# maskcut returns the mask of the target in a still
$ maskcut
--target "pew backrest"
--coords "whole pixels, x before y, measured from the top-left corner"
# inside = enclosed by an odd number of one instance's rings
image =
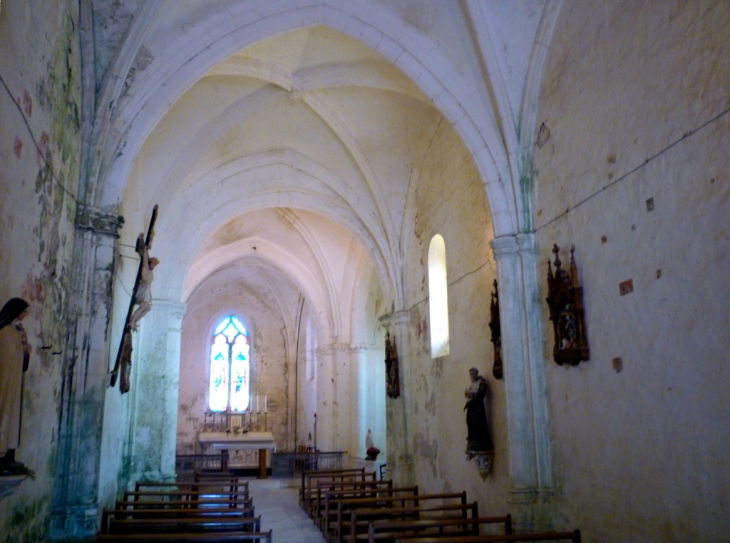
[[[367,543],[374,543],[383,538],[391,541],[400,537],[418,537],[413,535],[421,532],[425,532],[422,537],[448,537],[451,542],[453,537],[475,535],[479,535],[479,526],[493,524],[502,524],[504,533],[509,536],[512,532],[512,521],[510,515],[495,517],[447,518],[434,518],[397,521],[373,521],[368,524]],[[349,541],[354,543],[357,539],[351,536]]]
[[[354,478],[358,477],[365,478],[365,467],[361,468],[353,468],[333,470],[317,470],[303,471],[301,475],[301,480],[299,493],[300,497],[300,505],[304,505],[306,495],[312,492],[312,480],[321,479],[325,479],[333,481],[342,480],[347,477]]]
[[[109,533],[132,533],[136,534],[163,533],[187,533],[193,531],[220,532],[260,532],[260,517],[223,518],[205,517],[189,517],[187,518],[153,518],[111,519],[109,526]]]
[[[101,543],[105,542],[128,543],[146,542],[183,543],[228,543],[248,541],[252,541],[262,543],[272,543],[272,530],[266,532],[223,532],[175,534],[166,533],[160,534],[100,534],[97,538],[97,542]]]
[[[322,523],[323,526],[322,531],[327,539],[331,533],[339,533],[344,518],[343,511],[349,511],[350,506],[356,506],[358,500],[369,500],[367,503],[374,507],[388,498],[399,497],[414,497],[418,495],[418,485],[406,487],[394,487],[378,489],[378,496],[371,498],[345,498],[334,495],[325,494],[324,512]],[[346,503],[344,508],[342,503]],[[367,505],[362,505],[362,507],[367,507]]]
[[[581,543],[581,535],[579,529],[572,532],[550,532],[495,535],[483,535],[451,537],[448,539],[449,543],[501,543],[524,542],[563,541],[573,543]],[[436,537],[401,538],[396,539],[395,543],[444,543],[444,539]]]
[[[104,533],[109,533],[109,522],[111,519],[152,518],[183,518],[190,517],[219,518],[249,518],[254,516],[255,512],[254,507],[246,508],[210,507],[204,508],[166,508],[156,509],[148,508],[126,509],[104,509],[102,513],[101,531]]]

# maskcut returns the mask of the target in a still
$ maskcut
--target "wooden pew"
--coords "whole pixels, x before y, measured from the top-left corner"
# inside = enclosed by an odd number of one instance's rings
[[[97,543],[109,542],[124,543],[150,542],[171,543],[233,543],[247,541],[251,541],[257,543],[272,543],[272,533],[270,529],[268,532],[224,532],[202,533],[170,534],[172,533],[154,534],[101,534],[97,536]]]
[[[322,515],[322,520],[320,528],[327,540],[331,535],[338,531],[334,527],[339,524],[340,508],[340,503],[343,501],[365,498],[352,498],[326,492],[324,498],[324,511]],[[378,495],[373,497],[374,499],[403,496],[410,497],[418,495],[418,486],[412,486],[410,487],[394,487],[382,489],[378,489]]]
[[[299,503],[306,511],[309,507],[310,501],[313,490],[313,483],[317,480],[342,481],[347,480],[366,479],[364,468],[354,468],[350,469],[326,470],[302,471],[299,495]]]
[[[581,543],[581,535],[579,530],[575,530],[571,532],[549,532],[497,535],[478,535],[450,537],[446,540],[436,537],[399,538],[394,543],[443,543],[446,541],[449,543],[490,543],[531,542],[554,541],[568,541],[572,543]]]
[[[118,500],[114,509],[134,508],[132,509],[149,508],[155,509],[170,508],[204,509],[208,507],[217,507],[226,506],[232,509],[241,508],[248,508],[252,507],[252,498],[207,498],[207,497],[192,501],[187,499],[173,500],[160,499],[130,500]]]
[[[371,524],[406,523],[413,524],[422,521],[425,527],[434,521],[448,520],[465,521],[479,517],[477,501],[470,503],[438,503],[407,507],[367,508],[351,509],[350,518],[344,523],[348,530],[344,535],[344,540],[359,541],[367,541],[369,528]],[[480,532],[471,531],[461,535],[477,534]],[[503,522],[505,517],[501,517],[495,522]],[[377,533],[384,531],[378,528]]]
[[[350,498],[376,496],[376,490],[385,490],[394,488],[392,480],[386,481],[357,481],[329,482],[317,481],[317,489],[315,498],[313,498],[309,511],[309,515],[318,524],[321,530],[321,521],[324,512],[325,494],[329,494],[331,500],[338,496],[345,498]]]
[[[209,489],[218,490],[223,490],[238,493],[247,493],[249,488],[248,481],[241,481],[235,480],[224,479],[217,481],[213,480],[196,482],[192,481],[158,482],[140,481],[135,483],[135,491],[153,490],[169,488],[169,489],[192,490],[205,490]]]
[[[181,489],[159,490],[139,490],[137,491],[125,490],[123,500],[126,501],[145,499],[158,499],[176,497],[176,499],[181,499],[196,500],[200,498],[214,497],[238,499],[239,498],[248,498],[248,492],[247,488],[244,492],[230,491],[218,488],[206,489],[201,490]]]
[[[203,508],[163,508],[159,509],[143,508],[104,509],[102,513],[101,533],[109,533],[109,523],[110,519],[155,518],[182,518],[191,517],[214,518],[249,518],[253,517],[255,512],[253,507],[232,509],[227,507],[207,507]]]
[[[108,533],[141,534],[219,532],[260,532],[260,517],[242,517],[238,518],[224,517],[199,517],[168,518],[129,518],[111,519]]]
[[[368,523],[367,534],[350,535],[346,540],[350,543],[361,541],[371,543],[391,543],[397,539],[424,537],[440,538],[441,542],[452,541],[452,538],[460,536],[479,535],[479,529],[481,525],[504,524],[504,533],[508,535],[512,533],[512,523],[510,515],[495,517],[482,517],[474,516],[470,518],[452,518],[448,517],[436,518],[425,518],[406,520],[382,521],[375,521]]]
[[[456,493],[445,493],[418,495],[417,491],[413,494],[399,494],[395,492],[391,495],[382,497],[368,498],[345,499],[337,501],[337,514],[334,522],[325,520],[327,531],[323,533],[327,539],[331,536],[339,543],[343,543],[345,534],[350,533],[350,521],[353,510],[376,510],[381,517],[388,514],[389,509],[400,508],[417,508],[429,505],[422,503],[437,500],[448,502],[436,504],[437,506],[454,505],[466,505],[466,492]],[[403,490],[394,487],[393,491]],[[449,501],[458,500],[455,504]]]

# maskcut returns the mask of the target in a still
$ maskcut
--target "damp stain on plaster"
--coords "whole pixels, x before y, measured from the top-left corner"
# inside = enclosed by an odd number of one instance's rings
[[[443,369],[444,359],[443,357],[439,357],[432,360],[430,371],[431,375],[436,378],[440,378],[443,374]]]
[[[142,73],[154,61],[154,57],[150,50],[143,46],[141,46],[128,73],[124,83],[124,88],[122,95],[126,95],[134,83],[135,80],[138,73]]]
[[[414,218],[414,234],[417,239],[421,240],[423,233],[423,226],[421,223],[421,219],[420,212],[416,211]]]
[[[549,141],[551,137],[551,133],[547,125],[543,122],[540,127],[538,131],[536,143],[537,147],[540,149]]]
[[[531,210],[531,198],[536,177],[538,172],[535,167],[531,149],[522,153],[519,188],[520,192],[520,197],[522,204],[521,210],[522,220],[522,226],[525,231],[531,231],[533,227],[533,222]]]
[[[419,431],[414,437],[414,450],[417,456],[428,462],[432,471],[433,477],[438,477],[438,470],[436,461],[438,454],[438,444],[436,439],[430,440],[428,434],[425,436]]]
[[[26,88],[23,95],[23,111],[26,117],[32,117],[33,107],[33,102],[31,97]]]
[[[6,520],[4,528],[2,531],[6,541],[46,541],[47,537],[46,526],[46,519],[49,514],[50,505],[48,497],[43,499],[30,501],[22,500],[14,505],[12,511]],[[34,481],[29,480],[24,483],[25,485],[34,484]]]
[[[425,407],[424,405],[426,412],[427,412],[433,416],[437,415],[436,414],[436,397],[434,392],[432,392],[429,399],[425,402]]]

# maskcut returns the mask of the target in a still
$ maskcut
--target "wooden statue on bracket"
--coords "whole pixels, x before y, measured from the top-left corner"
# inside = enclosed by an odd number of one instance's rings
[[[389,332],[386,332],[385,347],[386,381],[386,388],[387,396],[391,398],[398,398],[400,394],[399,375],[399,367],[397,351],[395,341],[395,337],[391,340]]]
[[[548,259],[548,296],[547,300],[554,331],[554,342],[553,354],[555,362],[560,365],[566,364],[575,365],[590,358],[584,319],[583,290],[579,283],[577,269],[574,258],[575,245],[571,246],[571,257],[569,271],[562,269],[559,257],[559,247],[555,244],[552,251],[555,255],[555,274]]]
[[[490,320],[489,325],[491,332],[491,341],[494,347],[494,360],[492,370],[493,376],[497,379],[503,379],[503,367],[501,353],[501,329],[499,308],[498,283],[495,278],[493,285],[495,291],[491,294],[490,313]]]

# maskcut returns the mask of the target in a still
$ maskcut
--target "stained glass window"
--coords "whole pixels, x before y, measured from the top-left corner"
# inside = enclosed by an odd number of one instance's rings
[[[211,411],[245,411],[249,405],[250,348],[247,331],[240,321],[233,316],[229,316],[220,323],[214,332],[210,358],[210,374],[209,407]]]

